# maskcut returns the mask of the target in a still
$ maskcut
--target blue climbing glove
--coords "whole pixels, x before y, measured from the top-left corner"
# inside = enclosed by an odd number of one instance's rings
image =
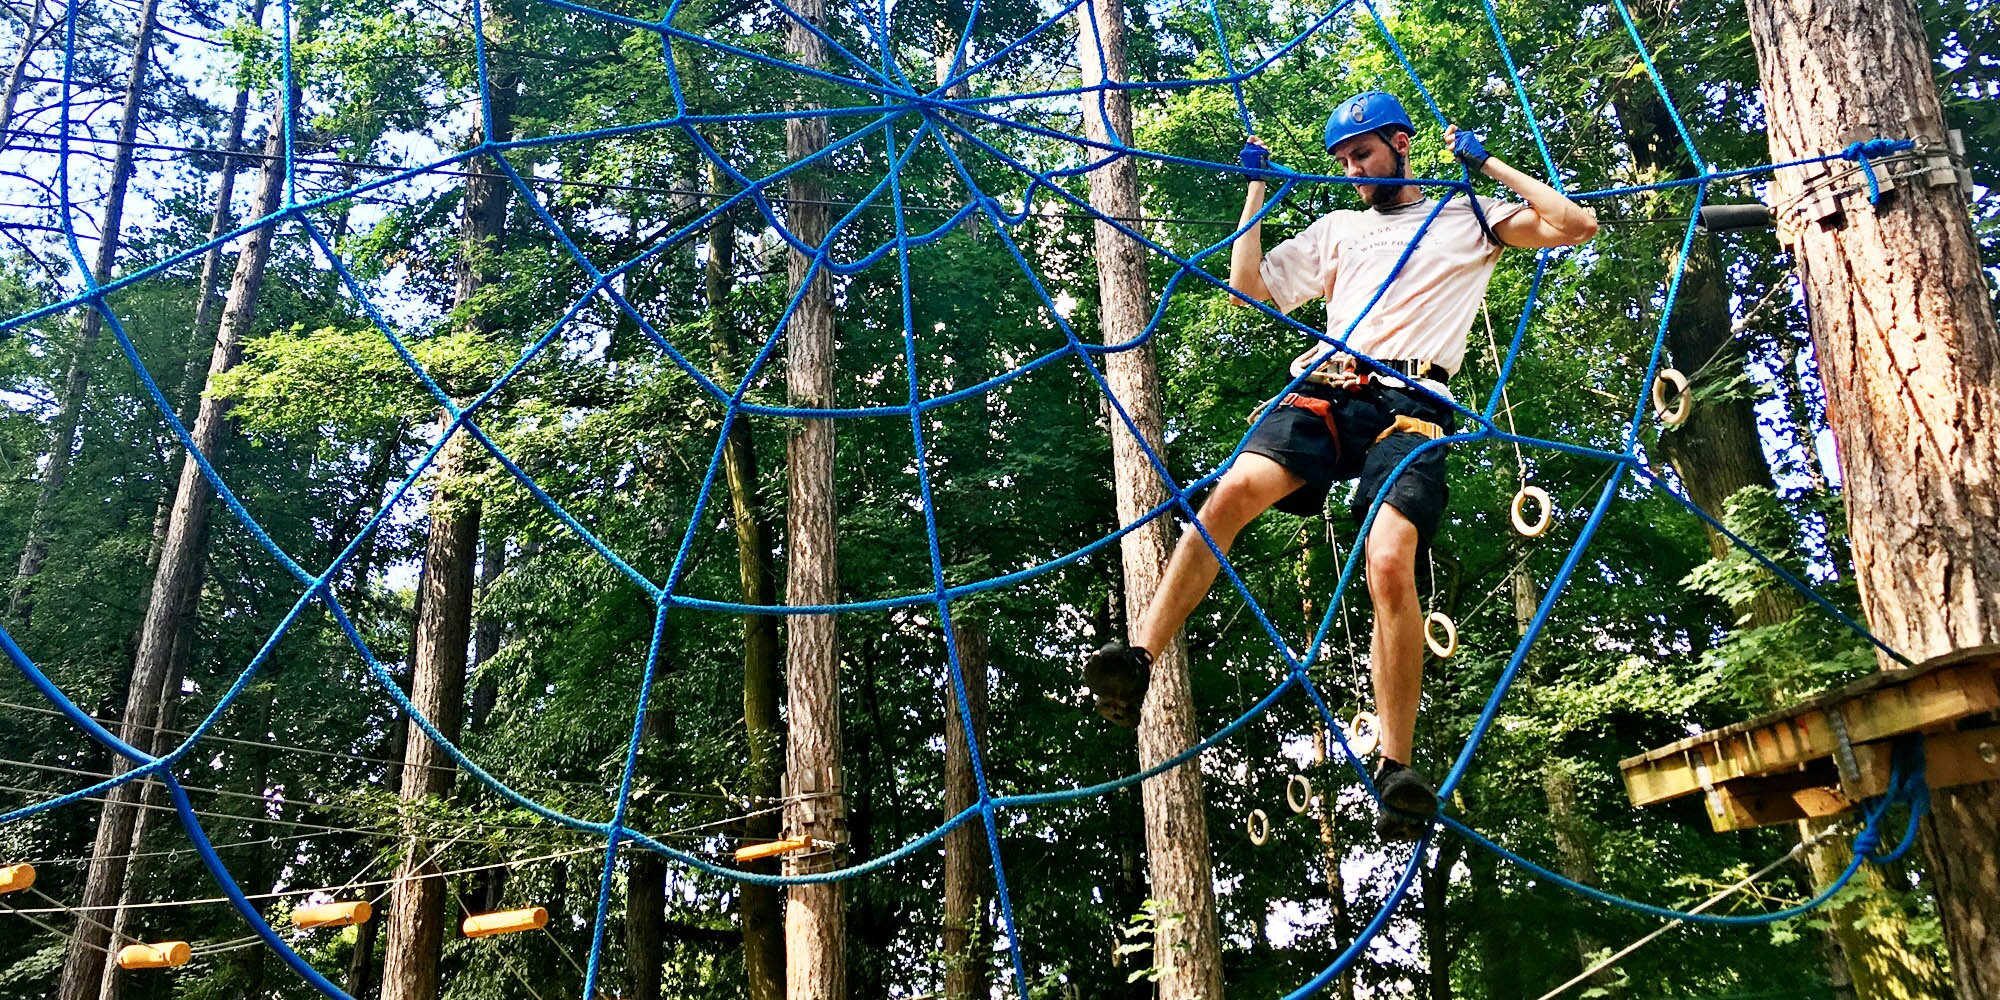
[[[1273,169],[1269,149],[1254,140],[1247,143],[1239,153],[1239,163],[1248,171],[1268,171]],[[1255,173],[1244,173],[1245,181],[1269,180],[1268,178]]]
[[[1481,172],[1490,156],[1474,132],[1461,129],[1456,134],[1452,147],[1452,154],[1460,162],[1475,173]]]

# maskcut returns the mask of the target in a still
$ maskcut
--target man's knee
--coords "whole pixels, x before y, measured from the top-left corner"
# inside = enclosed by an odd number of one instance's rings
[[[1271,468],[1247,467],[1240,463],[1222,476],[1200,510],[1203,523],[1211,527],[1240,528],[1272,505],[1297,484],[1288,480],[1297,479],[1271,462]]]
[[[1383,505],[1367,538],[1366,555],[1369,589],[1375,597],[1401,597],[1415,588],[1415,566],[1418,538],[1415,526],[1392,507]]]

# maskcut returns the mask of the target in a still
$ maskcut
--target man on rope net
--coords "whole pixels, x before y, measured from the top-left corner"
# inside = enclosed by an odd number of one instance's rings
[[[1248,522],[1271,507],[1307,518],[1320,515],[1333,482],[1359,478],[1351,513],[1360,522],[1396,467],[1415,449],[1452,431],[1447,382],[1462,364],[1468,333],[1502,249],[1574,246],[1593,238],[1596,216],[1546,184],[1487,154],[1475,134],[1448,125],[1445,138],[1457,160],[1514,190],[1527,204],[1452,195],[1441,208],[1417,184],[1355,184],[1366,209],[1333,211],[1265,255],[1260,232],[1270,153],[1252,136],[1240,156],[1250,182],[1241,224],[1248,227],[1232,246],[1230,284],[1241,294],[1290,312],[1317,296],[1327,299],[1327,331],[1379,365],[1357,370],[1355,357],[1316,340],[1292,365],[1293,381],[1310,372],[1262,421],[1200,509],[1201,526],[1224,553]],[[1387,839],[1416,839],[1436,810],[1434,786],[1410,763],[1422,668],[1423,616],[1416,589],[1416,560],[1435,535],[1448,497],[1442,446],[1421,452],[1387,489],[1366,542],[1366,580],[1375,612],[1370,661],[1382,738],[1374,781],[1383,803],[1376,830]],[[1219,565],[1201,533],[1189,530],[1177,544],[1157,593],[1126,643],[1110,643],[1089,656],[1084,671],[1100,715],[1121,726],[1136,726],[1154,651],[1169,641],[1210,589]],[[1345,100],[1328,119],[1324,145],[1350,178],[1411,178],[1408,159],[1414,127],[1400,101],[1387,92],[1369,91]]]

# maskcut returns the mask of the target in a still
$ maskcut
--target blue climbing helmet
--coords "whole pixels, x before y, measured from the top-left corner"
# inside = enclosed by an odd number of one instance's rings
[[[1397,128],[1413,134],[1414,130],[1411,120],[1399,99],[1386,91],[1372,90],[1356,94],[1340,104],[1329,118],[1326,126],[1324,147],[1330,152],[1337,145],[1355,137],[1389,128]]]

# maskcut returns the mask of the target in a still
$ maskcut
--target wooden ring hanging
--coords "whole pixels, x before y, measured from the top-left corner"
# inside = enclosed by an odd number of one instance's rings
[[[1550,524],[1552,516],[1552,502],[1548,493],[1538,486],[1523,485],[1512,501],[1511,518],[1514,529],[1523,536],[1529,538],[1538,537],[1546,531]],[[1531,500],[1538,505],[1538,519],[1531,523],[1526,520],[1523,513],[1525,503]]]
[[[1431,612],[1427,617],[1425,625],[1425,642],[1429,649],[1440,659],[1450,658],[1458,649],[1458,639],[1454,623],[1450,617],[1442,612]],[[1433,625],[1441,625],[1444,631],[1444,638],[1440,642]]]
[[[1254,845],[1262,846],[1268,841],[1270,834],[1270,824],[1267,814],[1260,808],[1251,811],[1246,818],[1246,832]]]
[[[1651,397],[1657,416],[1666,427],[1676,427],[1685,422],[1691,409],[1692,401],[1687,377],[1674,368],[1663,368],[1651,387]],[[1673,406],[1669,408],[1666,396],[1666,387],[1671,382],[1676,395]]]
[[[1345,739],[1348,749],[1357,758],[1365,758],[1374,753],[1380,742],[1380,720],[1372,713],[1363,711],[1357,713],[1346,728]]]
[[[1310,780],[1304,774],[1293,774],[1288,781],[1286,791],[1286,803],[1294,814],[1304,814],[1311,805],[1313,792]]]

